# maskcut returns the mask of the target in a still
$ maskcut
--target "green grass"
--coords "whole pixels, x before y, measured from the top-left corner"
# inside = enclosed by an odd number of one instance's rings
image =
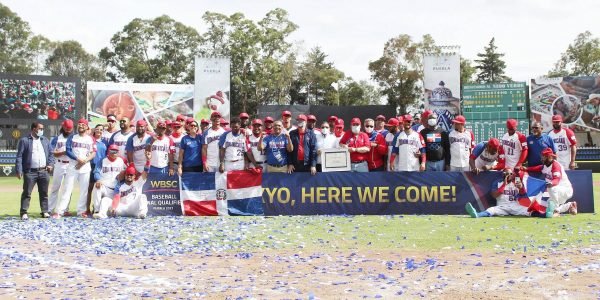
[[[20,203],[23,181],[19,180],[15,177],[0,177],[0,216],[8,217],[13,216],[19,216],[20,207]],[[35,218],[40,217],[40,207],[39,196],[36,185],[32,192],[29,211],[28,210],[28,215]],[[74,213],[76,209],[79,192],[78,184],[76,182],[71,198],[69,210]]]

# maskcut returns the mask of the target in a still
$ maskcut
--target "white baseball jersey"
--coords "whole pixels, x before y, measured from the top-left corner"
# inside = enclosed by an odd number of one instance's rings
[[[564,168],[562,166],[556,159],[549,167],[542,163],[542,168],[541,173],[545,176],[546,182],[552,182],[555,177],[560,180],[556,186],[568,188],[573,188],[568,178]]]
[[[175,151],[174,147],[174,143],[170,137],[166,136],[162,136],[162,138],[153,137],[151,147],[151,153],[150,166],[157,168],[164,168],[169,166],[169,154],[173,154]]]
[[[505,168],[514,168],[518,163],[523,150],[527,148],[527,143],[525,135],[517,131],[512,135],[507,134],[509,133],[505,133],[501,140],[501,143],[504,151],[505,157]]]
[[[548,135],[553,141],[555,145],[556,149],[557,159],[559,163],[564,167],[562,168],[568,169],[571,161],[571,147],[577,144],[576,138],[572,130],[568,128],[561,128],[559,131],[553,130],[548,133]]]
[[[486,166],[496,167],[498,163],[504,164],[505,159],[504,155],[504,151],[502,147],[497,150],[495,154],[490,153],[487,148],[487,142],[482,142],[477,145],[473,151],[470,157],[474,159],[476,168],[480,169]]]
[[[146,180],[141,177],[134,181],[133,181],[131,185],[126,184],[128,183],[123,182],[115,187],[115,194],[119,194],[120,198],[119,204],[127,204],[135,200],[139,195],[144,194],[142,189]]]
[[[497,202],[497,206],[507,205],[511,203],[518,203],[518,201],[519,189],[516,187],[514,182],[509,182],[505,187],[503,193],[499,196],[496,198]],[[504,183],[504,181],[502,180],[498,180],[495,184],[495,188],[496,190],[501,187]]]
[[[122,157],[126,157],[126,147],[127,141],[129,138],[131,136],[135,133],[131,131],[124,135],[121,131],[117,131],[117,132],[113,134],[111,139],[109,143],[109,147],[112,143],[113,144],[117,145],[119,149],[119,153],[118,155]]]
[[[220,126],[218,130],[214,130],[211,128],[207,129],[204,134],[205,142],[207,146],[207,153],[206,166],[218,166],[220,162],[219,159],[219,142],[221,135],[226,131]]]
[[[387,156],[386,167],[390,165],[391,154],[393,149],[394,144],[393,146],[392,144],[394,140],[398,133],[395,134],[388,132],[386,136],[385,137],[386,144],[388,148],[388,152]],[[396,157],[394,164],[397,165],[398,158]]]
[[[65,137],[64,136],[63,134],[60,134],[54,138],[52,142],[53,146],[54,147],[52,151],[57,151],[62,152],[66,151],[66,144],[68,137],[69,136]],[[55,157],[55,161],[64,162],[69,162],[69,159],[70,160],[66,154],[64,154],[59,157]]]
[[[111,188],[115,188],[118,183],[117,176],[123,171],[127,168],[126,161],[121,157],[117,157],[114,161],[110,161],[109,157],[105,157],[101,162],[100,166],[96,166],[96,172],[97,180],[107,187]]]
[[[86,135],[81,136],[78,134],[70,136],[66,143],[66,148],[71,150],[72,155],[77,158],[86,159],[91,152],[96,152],[96,143],[92,136],[86,134]],[[75,171],[77,173],[87,173],[91,171],[91,165],[89,161],[78,170],[75,168],[77,164],[77,160],[70,159],[69,168],[71,171]]]
[[[254,136],[254,134],[250,134],[252,135],[248,136],[248,141],[247,141],[254,158],[257,162],[266,162],[266,156],[264,150],[259,152],[258,147],[258,141],[260,140],[260,136],[258,137]]]
[[[224,158],[225,161],[236,161],[243,160],[245,152],[248,150],[248,146],[245,134],[241,132],[237,135],[235,135],[230,131],[221,136],[219,143],[220,147],[225,149],[225,153]]]
[[[174,133],[170,136],[174,143],[175,147],[174,159],[173,160],[174,162],[178,162],[180,147],[181,141],[185,133],[179,134]]]
[[[450,151],[451,158],[450,161],[450,165],[453,167],[464,168],[469,166],[469,158],[472,150],[475,146],[475,141],[473,133],[469,130],[465,129],[462,133],[455,130],[453,130],[449,133]]]
[[[136,171],[141,172],[143,171],[146,161],[145,150],[149,140],[151,137],[148,133],[144,133],[144,134],[141,138],[136,135],[138,134],[133,134],[128,140],[126,148],[127,152],[133,152],[133,163],[135,167]]]
[[[414,155],[420,155],[420,150],[425,147],[425,144],[422,135],[412,129],[411,132],[407,134],[405,131],[400,132],[396,138],[395,148],[398,148],[396,171],[419,171],[419,158]]]
[[[119,131],[118,129],[112,132],[110,132],[107,130],[103,131],[101,138],[101,141],[107,145],[108,147],[109,143],[110,139],[111,139],[112,135],[118,131]]]

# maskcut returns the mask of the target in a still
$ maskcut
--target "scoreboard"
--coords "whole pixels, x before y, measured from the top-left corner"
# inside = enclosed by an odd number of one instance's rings
[[[510,83],[476,84],[467,84],[463,86],[463,114],[468,122],[466,127],[473,131],[477,142],[485,141],[492,137],[501,138],[506,130],[505,124],[507,119],[512,118],[518,121],[518,130],[527,135],[529,126],[529,120],[527,114],[527,88],[525,82],[514,82]]]

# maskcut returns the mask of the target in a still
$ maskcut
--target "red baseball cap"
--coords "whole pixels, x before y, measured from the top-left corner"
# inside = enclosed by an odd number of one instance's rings
[[[328,120],[328,121],[332,121],[334,122],[338,120],[338,117],[333,115],[329,117]]]
[[[210,121],[206,119],[201,119],[201,124],[210,124]]]
[[[498,139],[494,138],[490,138],[488,141],[488,145],[495,148],[499,148],[500,147],[500,143]]]
[[[382,115],[378,115],[376,118],[376,120],[384,120],[385,122],[386,118],[386,117]]]
[[[211,113],[211,118],[215,116],[221,117],[221,114],[217,111],[215,111]]]
[[[142,120],[138,120],[136,123],[136,126],[146,126],[147,124],[145,120],[141,119]]]
[[[300,120],[307,121],[307,117],[303,114],[301,114],[297,116],[296,120]]]
[[[260,125],[264,124],[263,123],[261,119],[255,119],[252,121],[252,125],[256,125],[256,124]]]
[[[78,124],[82,124],[89,125],[88,120],[84,118],[81,118],[78,122]]]
[[[73,121],[71,119],[67,119],[62,122],[62,127],[65,129],[72,129],[74,125],[73,126]]]
[[[117,121],[116,117],[114,115],[110,115],[107,117],[107,121]]]
[[[246,118],[247,120],[249,117],[249,115],[247,113],[243,112],[239,114],[239,118],[242,119]]]
[[[508,119],[506,122],[506,126],[508,130],[516,130],[517,128],[518,123],[517,120],[513,119]]]
[[[108,148],[107,150],[117,150],[118,152],[119,148],[116,144],[111,144]]]
[[[404,120],[403,116],[397,116],[396,118],[398,121],[398,126],[399,124],[404,122]]]
[[[136,174],[136,170],[134,166],[132,165],[130,165],[130,166],[126,168],[125,174],[128,175],[134,175]]]
[[[172,126],[174,123],[170,120],[168,119],[163,122],[167,125],[165,126]]]
[[[282,116],[292,116],[291,112],[286,110],[287,111],[283,111],[282,113]]]
[[[270,122],[270,123],[274,122],[273,118],[269,116],[268,116],[266,117],[265,117],[264,121],[265,123]]]
[[[166,128],[167,126],[166,122],[164,121],[160,121],[158,122],[156,127],[159,128]]]
[[[429,115],[430,115],[434,112],[430,110],[425,110],[422,114],[422,119],[428,119]]]
[[[317,120],[316,116],[312,115],[308,115],[307,117],[308,121],[317,121]]]
[[[187,124],[191,123],[195,121],[193,117],[187,117],[185,123]]]
[[[456,116],[452,121],[454,123],[461,124],[465,124],[466,122],[466,120],[464,116],[460,115]]]
[[[553,115],[552,118],[552,122],[561,122],[563,121],[562,116],[558,115]]]
[[[176,121],[181,122],[179,121],[184,121],[186,118],[184,115],[180,114],[176,117]]]
[[[549,156],[556,157],[556,155],[551,148],[546,148],[542,150],[541,153],[542,156]]]
[[[403,122],[412,122],[412,116],[409,114],[407,114],[403,116]]]
[[[339,118],[335,121],[335,125],[338,126],[338,125],[343,127],[344,125],[344,120],[340,118]]]
[[[361,123],[361,122],[360,118],[356,118],[356,117],[352,119],[351,122],[352,125],[358,124],[359,126]]]
[[[391,127],[395,126],[399,126],[399,122],[400,123],[398,119],[394,118],[390,118],[387,122],[388,123],[384,125],[386,126],[390,126]]]
[[[228,125],[229,123],[229,121],[228,121],[223,118],[221,118],[220,121],[220,125]]]

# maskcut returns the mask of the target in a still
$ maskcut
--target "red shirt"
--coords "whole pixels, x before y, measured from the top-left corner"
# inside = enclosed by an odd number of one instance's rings
[[[297,154],[298,152],[297,159],[299,161],[304,161],[304,141],[305,131],[301,131],[298,129],[299,136],[298,149]]]
[[[388,148],[385,139],[382,134],[377,133],[377,134],[373,141],[379,145],[376,147],[371,147],[367,159],[369,170],[372,170],[384,166],[384,159],[387,154]]]
[[[354,135],[351,131],[347,131],[340,140],[340,144],[346,144],[349,148],[370,147],[370,141],[369,137],[365,132],[361,132],[357,135]],[[352,152],[350,154],[350,158],[353,163],[364,161],[368,158],[369,152],[366,153]]]

